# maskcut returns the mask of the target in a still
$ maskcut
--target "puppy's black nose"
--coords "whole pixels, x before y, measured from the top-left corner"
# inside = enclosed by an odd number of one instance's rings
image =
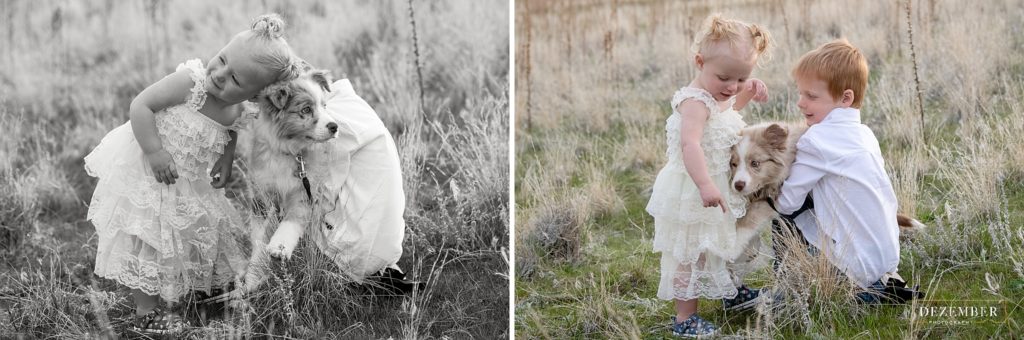
[[[743,181],[738,181],[734,183],[734,186],[737,191],[742,191],[745,186],[745,182]]]
[[[327,124],[327,129],[333,134],[337,132],[338,126],[336,123],[332,122]]]

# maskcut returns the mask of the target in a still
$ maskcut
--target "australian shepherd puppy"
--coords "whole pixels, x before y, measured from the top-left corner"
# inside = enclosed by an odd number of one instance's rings
[[[789,174],[789,170],[795,159],[797,142],[807,129],[806,125],[798,123],[763,123],[749,126],[740,131],[741,140],[732,148],[731,169],[731,188],[746,197],[749,202],[746,215],[737,221],[737,247],[732,254],[737,255],[745,251],[756,237],[778,214],[768,205],[767,200],[774,199],[778,196],[781,186]],[[897,218],[901,234],[905,234],[922,229],[926,226],[914,219],[898,213]]]
[[[306,151],[315,145],[326,142],[337,135],[338,123],[327,112],[326,103],[330,89],[330,76],[326,70],[307,70],[296,79],[277,83],[267,87],[258,97],[259,114],[251,129],[251,141],[248,158],[250,179],[259,192],[265,193],[270,204],[258,204],[258,206],[276,207],[282,220],[267,244],[266,231],[271,220],[253,227],[250,235],[253,247],[250,262],[250,267],[245,276],[245,291],[254,290],[266,277],[258,264],[266,263],[268,255],[276,258],[289,259],[311,219],[312,208],[307,188],[303,183],[307,166],[301,158]]]

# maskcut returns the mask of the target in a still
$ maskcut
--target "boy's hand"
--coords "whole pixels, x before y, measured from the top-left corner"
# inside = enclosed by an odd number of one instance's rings
[[[151,167],[154,177],[158,182],[170,185],[175,183],[175,179],[179,177],[172,156],[166,150],[161,148],[160,150],[145,155]]]
[[[219,189],[224,187],[230,179],[232,170],[233,156],[233,152],[229,153],[225,152],[212,166],[210,174],[213,180],[211,183],[212,187]]]
[[[747,84],[745,90],[753,93],[752,99],[757,102],[762,103],[768,101],[768,91],[766,86],[764,82],[756,78],[752,78],[747,81]]]
[[[717,187],[713,185],[708,185],[710,186],[700,188],[700,193],[704,208],[705,207],[721,207],[724,214],[727,210],[726,205],[725,205],[721,194]]]

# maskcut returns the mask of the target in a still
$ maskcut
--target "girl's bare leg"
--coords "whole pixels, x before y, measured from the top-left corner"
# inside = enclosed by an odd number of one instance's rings
[[[698,260],[692,267],[688,264],[684,265],[680,265],[677,269],[676,285],[680,287],[687,287],[693,282],[690,282],[690,274],[694,269],[698,270],[702,270],[705,264],[705,257],[702,253]],[[694,299],[685,300],[675,299],[676,322],[681,322],[687,319],[697,311],[698,305],[698,299],[694,298]]]
[[[131,292],[136,305],[136,315],[141,316],[146,314],[153,310],[156,306],[158,301],[158,297],[154,295],[149,295],[144,293],[140,290],[136,289],[132,289]]]
[[[698,299],[682,300],[677,299],[675,302],[676,318],[676,322],[682,322],[686,320],[697,311],[698,303]]]

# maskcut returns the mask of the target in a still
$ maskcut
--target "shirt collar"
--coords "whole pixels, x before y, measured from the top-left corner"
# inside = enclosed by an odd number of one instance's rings
[[[860,123],[860,113],[859,109],[850,107],[851,108],[836,108],[831,111],[822,122],[837,123]]]

